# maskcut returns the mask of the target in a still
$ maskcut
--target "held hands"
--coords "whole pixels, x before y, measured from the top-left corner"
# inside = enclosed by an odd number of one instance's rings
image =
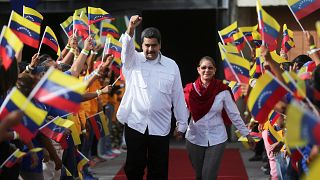
[[[174,137],[175,135],[176,140],[181,140],[183,138],[183,134],[185,134],[179,131],[178,131],[177,127],[174,132]]]
[[[112,85],[109,85],[105,86],[102,90],[101,88],[102,94],[106,94],[111,92],[112,88]]]

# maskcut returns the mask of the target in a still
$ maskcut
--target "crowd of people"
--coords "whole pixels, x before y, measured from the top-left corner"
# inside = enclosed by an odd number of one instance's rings
[[[147,179],[168,179],[169,146],[172,112],[177,122],[174,134],[179,140],[185,136],[187,151],[197,179],[217,179],[219,167],[228,138],[226,127],[233,124],[255,151],[255,155],[250,161],[262,160],[265,153],[271,179],[297,179],[309,173],[309,166],[318,154],[317,133],[307,135],[312,136],[305,145],[292,147],[293,142],[287,142],[286,133],[290,131],[286,125],[290,121],[288,111],[291,101],[295,101],[301,107],[318,115],[319,101],[319,67],[320,57],[317,51],[311,52],[310,56],[304,55],[280,64],[273,59],[266,45],[254,47],[259,49],[259,55],[252,50],[251,64],[256,65],[257,58],[263,59],[261,75],[270,73],[283,85],[289,84],[283,75],[284,72],[297,72],[305,67],[308,74],[299,77],[292,82],[299,84],[297,93],[292,94],[288,93],[278,101],[271,105],[273,112],[278,114],[276,120],[271,115],[263,117],[266,121],[252,119],[248,126],[241,117],[230,87],[224,82],[215,78],[216,71],[220,71],[212,57],[204,56],[199,61],[198,67],[192,69],[200,74],[197,79],[183,87],[178,66],[175,61],[161,53],[161,33],[157,28],[151,27],[144,29],[141,34],[142,52],[136,50],[134,40],[135,28],[141,24],[143,18],[137,14],[130,18],[126,32],[122,34],[119,40],[121,47],[122,76],[111,69],[115,57],[113,53],[105,54],[103,45],[94,42],[93,36],[88,36],[83,43],[83,47],[80,51],[77,36],[70,36],[67,44],[57,60],[45,53],[36,53],[28,64],[19,51],[8,69],[2,65],[2,58],[0,55],[0,104],[7,103],[6,99],[12,89],[18,89],[26,98],[48,70],[54,68],[87,83],[86,92],[81,95],[80,111],[72,114],[71,119],[81,140],[81,144],[75,144],[71,130],[65,130],[63,135],[66,139],[68,146],[58,143],[39,130],[30,142],[21,141],[22,137],[13,128],[25,120],[26,112],[22,110],[15,110],[1,117],[0,130],[0,161],[1,167],[0,178],[13,179],[72,179],[76,178],[93,179],[89,167],[94,167],[97,163],[117,157],[123,150],[127,151],[126,161],[124,169],[128,179],[143,179],[147,167]],[[103,111],[103,120],[107,125],[108,132],[99,138],[87,119]],[[51,123],[56,116],[65,116],[56,109],[35,99],[30,101],[37,107],[47,112],[46,120],[42,124]],[[251,77],[250,83],[239,83],[241,93],[245,99],[259,85],[259,77]],[[28,154],[10,166],[5,163],[17,149]],[[311,51],[316,49],[313,36],[304,32]],[[282,50],[281,56],[288,59],[286,52]],[[301,82],[304,82],[304,92],[300,88]],[[259,136],[257,144],[252,136]],[[32,150],[36,147],[42,147],[40,151]],[[280,138],[274,138],[274,130]],[[84,161],[78,159],[79,153]]]

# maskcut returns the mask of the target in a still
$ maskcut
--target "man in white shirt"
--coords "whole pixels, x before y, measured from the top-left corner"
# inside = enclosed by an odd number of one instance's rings
[[[180,136],[186,131],[187,127],[188,112],[186,108],[179,69],[176,62],[160,53],[161,45],[161,35],[158,29],[154,28],[148,28],[143,31],[141,36],[143,52],[137,52],[134,45],[133,36],[135,28],[141,23],[142,17],[136,15],[131,17],[127,31],[121,36],[120,41],[122,45],[121,59],[123,64],[122,71],[126,81],[126,90],[117,113],[117,117],[120,122],[125,125],[125,140],[127,144],[127,157],[124,169],[128,179],[142,179],[144,174],[145,167],[147,167],[147,179],[168,179],[169,134],[171,127],[171,109],[173,104],[173,109],[177,122],[177,126],[176,130]]]

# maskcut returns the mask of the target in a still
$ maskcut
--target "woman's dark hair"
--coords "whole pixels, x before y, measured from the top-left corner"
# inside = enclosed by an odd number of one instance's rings
[[[32,90],[35,84],[35,80],[34,80],[33,76],[28,73],[22,73],[18,75],[18,80],[17,78],[16,86],[22,93],[23,94],[26,96],[28,96]]]
[[[212,57],[208,56],[205,56],[201,58],[198,65],[199,67],[203,61],[210,61],[213,65],[215,68],[216,66],[215,62]]]
[[[297,68],[300,69],[301,69],[302,66],[306,63],[310,61],[312,61],[312,59],[308,56],[303,54],[296,57],[296,58],[292,60],[292,63],[297,63]]]
[[[153,27],[149,27],[149,28],[144,29],[142,33],[141,34],[141,42],[145,41],[144,40],[144,38],[155,38],[157,39],[159,44],[161,44],[161,34],[159,30],[157,28]]]
[[[14,58],[10,67],[6,70],[3,65],[0,65],[0,98],[4,98],[7,94],[10,89],[15,86],[18,76],[18,67],[16,58]]]
[[[39,60],[41,60],[39,62],[40,64],[47,60],[53,60],[53,59],[50,55],[46,54],[43,54],[39,56]]]

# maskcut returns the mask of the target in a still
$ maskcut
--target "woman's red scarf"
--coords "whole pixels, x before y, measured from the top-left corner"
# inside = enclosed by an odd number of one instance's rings
[[[215,99],[216,95],[225,90],[229,90],[231,93],[231,89],[226,85],[222,83],[222,81],[214,79],[211,81],[207,88],[203,88],[200,78],[200,77],[193,83],[188,83],[184,89],[185,99],[187,106],[191,113],[192,118],[195,122],[197,121],[207,114],[210,110],[212,106]],[[222,117],[226,125],[231,125],[231,122],[224,109],[223,109],[222,113]]]

